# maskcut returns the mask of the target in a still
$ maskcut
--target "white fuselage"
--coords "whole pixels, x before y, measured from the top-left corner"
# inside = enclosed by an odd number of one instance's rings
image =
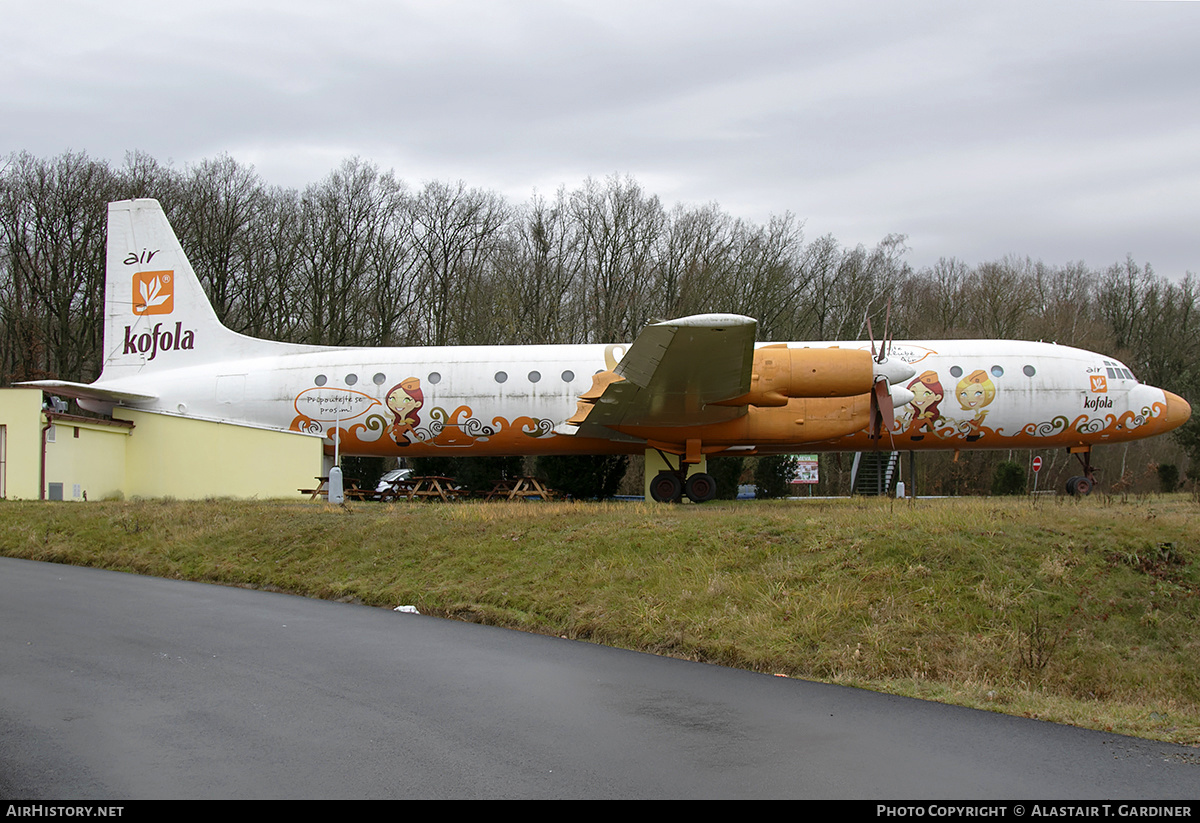
[[[340,427],[345,453],[425,455],[460,449],[475,454],[504,454],[641,452],[644,443],[565,437],[554,432],[575,411],[577,398],[592,385],[592,375],[611,369],[627,347],[599,344],[477,347],[353,348],[290,347],[293,353],[219,362],[130,376],[104,383],[110,389],[153,394],[159,399],[136,405],[144,410],[331,436]],[[793,443],[740,443],[728,445],[769,451],[877,448],[903,449],[1057,447],[1146,437],[1166,422],[1172,395],[1137,382],[1122,365],[1104,356],[1064,346],[1018,341],[953,341],[895,342],[891,354],[912,366],[916,375],[906,383],[916,395],[910,405],[898,407],[892,434],[881,442],[855,435],[817,443],[798,438]],[[399,439],[387,435],[401,413],[388,391],[405,381],[416,381],[422,398],[406,416],[414,424]],[[788,347],[870,348],[867,342],[844,343],[789,343]]]

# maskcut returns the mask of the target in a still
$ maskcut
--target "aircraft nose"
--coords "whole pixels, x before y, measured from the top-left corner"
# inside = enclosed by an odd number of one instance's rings
[[[1164,390],[1167,408],[1162,420],[1163,431],[1169,431],[1177,428],[1185,423],[1190,418],[1191,412],[1190,404],[1184,398]]]

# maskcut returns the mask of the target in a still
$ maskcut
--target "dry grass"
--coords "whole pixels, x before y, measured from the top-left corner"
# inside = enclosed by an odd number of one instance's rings
[[[812,678],[1184,743],[1200,744],[1200,644],[1195,629],[1200,612],[1198,503],[1187,495],[1134,499],[1044,500],[981,498],[918,502],[861,499],[664,506],[622,503],[358,504],[348,507],[279,502],[134,502],[55,505],[7,502],[0,505],[0,554],[268,589],[383,606],[413,604],[423,612],[798,677]]]

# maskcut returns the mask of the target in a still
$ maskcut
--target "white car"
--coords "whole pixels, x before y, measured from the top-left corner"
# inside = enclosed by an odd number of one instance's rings
[[[387,472],[381,476],[377,484],[376,493],[380,494],[393,490],[393,484],[407,478],[413,474],[411,469],[402,468],[392,470]]]

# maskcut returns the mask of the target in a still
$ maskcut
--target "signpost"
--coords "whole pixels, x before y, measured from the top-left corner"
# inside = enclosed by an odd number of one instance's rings
[[[815,453],[807,455],[796,455],[797,461],[795,474],[790,483],[795,486],[804,485],[809,485],[809,495],[812,496],[812,486],[819,482],[819,468],[818,457]]]
[[[1036,494],[1037,490],[1038,474],[1042,465],[1042,458],[1039,456],[1034,456],[1032,462],[1032,470],[1034,474],[1034,493]]]

